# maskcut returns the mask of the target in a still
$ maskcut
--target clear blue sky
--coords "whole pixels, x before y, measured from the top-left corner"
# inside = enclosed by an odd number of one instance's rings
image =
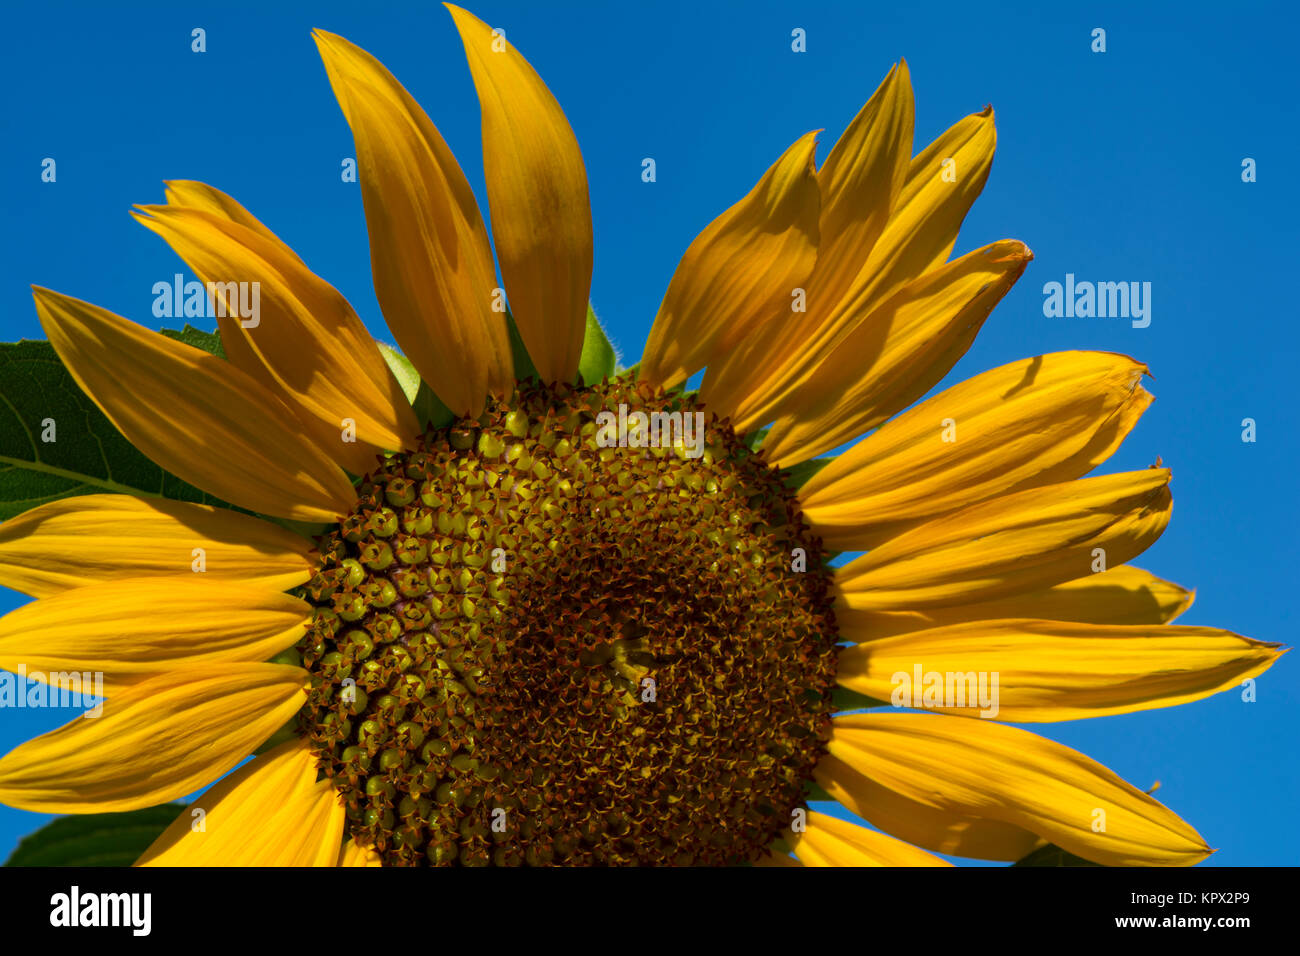
[[[486,2],[471,6],[527,55],[564,106],[587,160],[597,245],[592,300],[628,362],[635,360],[682,249],[714,216],[737,199],[787,145],[809,129],[825,128],[821,157],[899,56],[908,58],[915,88],[918,148],[966,113],[994,104],[1000,141],[991,177],[958,242],[957,254],[1006,236],[1027,241],[1037,258],[946,383],[1024,356],[1075,347],[1127,352],[1150,364],[1156,401],[1107,470],[1143,468],[1161,455],[1174,472],[1175,517],[1165,536],[1136,563],[1199,592],[1183,623],[1217,625],[1267,641],[1294,641],[1296,416],[1295,213],[1296,11],[1288,4],[1025,4],[993,10],[986,4],[739,3],[687,2],[554,3]],[[359,187],[340,182],[340,163],[354,148],[308,32],[315,26],[343,34],[378,56],[420,100],[457,154],[484,207],[477,100],[451,19],[438,3],[54,4],[7,9],[0,87],[6,91],[0,176],[5,228],[0,236],[0,340],[41,336],[28,285],[48,285],[151,325],[152,285],[183,269],[166,244],[127,217],[131,203],[161,202],[164,178],[198,178],[234,194],[345,294],[378,335],[384,330],[373,294]],[[1300,858],[1296,806],[1297,656],[1291,654],[1260,680],[1256,704],[1229,694],[1176,709],[1032,728],[1094,756],[1140,787],[1161,780],[1160,796],[1222,850],[1208,864],[1293,864]],[[1117,319],[1045,318],[1042,286],[1069,273],[1081,279],[1152,282],[1152,324],[1143,330]],[[63,721],[67,714],[0,710],[0,752]],[[0,858],[46,818],[0,807]],[[207,30],[207,53],[191,53],[191,28]],[[40,182],[43,158],[57,160],[57,183]],[[1241,420],[1257,420],[1258,442],[1241,442]],[[642,158],[656,159],[657,183],[641,182]],[[1241,182],[1243,158],[1257,160],[1258,182]],[[807,31],[807,53],[790,51],[792,29]],[[1107,52],[1090,51],[1095,27],[1106,29]],[[23,600],[1,592],[0,611]]]

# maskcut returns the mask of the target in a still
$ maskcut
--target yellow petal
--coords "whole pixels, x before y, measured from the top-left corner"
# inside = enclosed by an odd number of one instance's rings
[[[661,305],[638,367],[638,377],[667,389],[679,384],[717,357],[726,356],[746,338],[792,307],[791,292],[806,279],[817,257],[819,191],[813,164],[817,133],[808,133],[790,147],[745,197],[712,222],[687,249],[678,266]]]
[[[836,581],[846,607],[869,610],[922,610],[992,599],[1062,583],[1109,564],[1122,564],[1143,551],[1158,538],[1167,524],[1172,504],[1167,485],[1170,477],[1167,468],[1150,469],[1084,479],[1020,491],[957,511],[905,532],[836,571]]]
[[[202,669],[168,672],[126,689],[104,704],[102,717],[75,719],[60,728],[20,745],[0,760],[0,803],[21,809],[47,813],[119,812],[153,806],[192,793],[223,775],[288,721],[306,700],[307,673],[300,668],[260,663],[207,663]]]
[[[317,760],[307,742],[297,738],[278,747],[223,778],[189,805],[136,862],[136,866],[227,867],[333,867],[338,859],[345,817],[343,806],[329,779],[317,780]]]
[[[492,234],[511,311],[531,359],[543,381],[572,382],[577,372],[585,332],[593,257],[592,223],[586,174],[577,140],[557,101],[535,71],[502,34],[458,6],[446,4],[460,33],[481,106],[484,171],[489,199]]]
[[[333,521],[351,509],[356,494],[343,471],[301,433],[298,420],[281,401],[246,374],[213,355],[148,330],[96,306],[45,289],[34,288],[37,309],[50,342],[78,384],[132,444],[171,473],[227,501],[261,513],[310,522]]]
[[[124,494],[77,495],[44,504],[0,524],[0,584],[35,597],[44,597],[88,584],[168,574],[199,576],[212,581],[233,581],[271,591],[282,591],[307,582],[313,567],[311,541],[267,521],[227,509],[157,498],[147,499]],[[195,564],[201,557],[205,571],[195,575]]]
[[[1171,706],[1211,696],[1265,671],[1283,653],[1277,647],[1215,628],[1162,625],[1101,625],[1026,619],[1005,619],[961,623],[869,641],[840,652],[837,679],[841,685],[894,705],[1018,723],[1069,720]]]
[[[799,339],[796,350],[782,368],[759,387],[737,409],[735,418],[742,430],[763,424],[785,411],[786,402],[814,377],[824,395],[833,388],[815,371],[846,338],[853,336],[850,359],[840,358],[857,369],[871,368],[881,350],[891,327],[876,311],[904,288],[944,262],[953,247],[962,220],[982,188],[992,163],[996,137],[991,108],[962,120],[911,161],[907,178],[891,210],[889,221],[846,293],[837,296],[829,317]],[[814,286],[808,290],[814,300],[820,291]]]
[[[513,382],[508,332],[503,313],[493,311],[496,272],[486,230],[473,194],[453,154],[422,108],[378,60],[343,38],[317,29],[313,33],[337,100],[353,133],[370,244],[375,291],[387,323],[402,350],[441,400],[457,415],[478,416],[489,391],[508,396]]]
[[[779,416],[763,444],[770,461],[786,467],[842,444],[866,432],[929,392],[967,351],[990,313],[1023,273],[1033,254],[1022,242],[1003,239],[931,271],[901,289],[792,384],[785,393],[771,396],[760,412]]]
[[[63,592],[22,606],[0,619],[0,669],[23,671],[31,678],[56,683],[55,675],[73,672],[102,673],[105,692],[111,696],[126,687],[171,670],[201,668],[218,661],[265,661],[297,642],[311,618],[311,606],[294,596],[193,573],[187,575],[102,582]]]
[[[412,409],[368,332],[342,294],[312,272],[279,241],[266,238],[260,231],[200,209],[177,206],[140,206],[135,218],[166,241],[203,282],[231,292],[213,297],[223,344],[229,346],[230,361],[289,404],[314,442],[348,470],[361,475],[374,469],[379,452],[410,447],[420,430]],[[258,309],[255,318],[242,319],[242,300],[234,282],[258,283]]]
[[[889,74],[836,143],[817,175],[822,194],[821,237],[816,268],[809,283],[810,312],[825,319],[856,281],[889,222],[908,175],[913,140],[914,104],[909,68],[903,60]]]
[[[835,614],[839,636],[846,641],[861,642],[942,625],[1020,616],[1040,619],[1098,624],[1166,624],[1190,607],[1194,596],[1192,592],[1138,568],[1124,565],[1050,587],[1020,593],[991,601],[931,608],[924,611],[875,611],[836,607]]]
[[[382,867],[382,860],[373,848],[358,844],[355,840],[349,839],[344,845],[340,852],[338,865],[344,867]]]
[[[917,866],[944,867],[951,864],[916,847],[876,832],[822,813],[809,812],[805,831],[790,836],[794,853],[805,866],[830,867],[913,867]]]
[[[848,809],[877,827],[912,845],[951,855],[987,860],[1014,861],[1022,858],[1044,842],[1036,835],[1018,826],[996,820],[956,812],[907,798],[875,782],[835,756],[828,754],[821,759],[814,771],[815,780],[833,797]]]
[[[829,752],[867,777],[913,801],[942,810],[999,821],[1028,830],[1074,854],[1104,865],[1192,865],[1205,859],[1211,852],[1197,832],[1170,810],[1083,754],[1023,730],[992,722],[939,715],[896,713],[876,715],[853,715],[835,718]]]
[[[1153,398],[1139,384],[1146,367],[1126,356],[1102,352],[1061,352],[1018,361],[976,376],[924,402],[887,423],[813,476],[799,491],[803,514],[829,549],[866,550],[920,522],[1005,493],[1077,478],[1110,457]]]
[[[738,339],[727,353],[717,353],[710,361],[702,390],[708,404],[722,415],[735,416],[749,396],[796,355],[811,335],[834,317],[834,306],[852,285],[881,234],[906,177],[911,151],[914,111],[909,72],[905,61],[893,69],[837,142],[816,177],[821,197],[815,269],[784,289],[785,308],[775,312],[764,322],[759,335]],[[796,300],[793,286],[801,293]]]
[[[167,203],[172,206],[189,208],[206,212],[248,228],[278,246],[283,253],[301,261],[294,251],[236,200],[227,194],[207,184],[190,180],[169,180],[164,183]]]

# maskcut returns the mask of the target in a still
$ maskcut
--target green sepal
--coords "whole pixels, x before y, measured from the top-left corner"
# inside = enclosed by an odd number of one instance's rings
[[[80,389],[47,340],[24,340],[14,343],[0,343],[0,521],[45,503],[71,496],[110,492],[185,501],[241,510],[165,471],[133,446]],[[45,442],[46,420],[53,419],[54,441]],[[184,340],[185,330],[171,335]],[[191,328],[195,336],[207,335]]]
[[[418,371],[407,357],[395,347],[382,342],[376,342],[378,347],[414,412],[421,427],[443,427],[451,423],[455,417],[436,395],[427,383],[423,381]]]
[[[843,711],[888,706],[888,702],[875,699],[861,693],[845,687],[837,686],[832,692],[832,705],[837,713]]]
[[[507,308],[506,315],[507,329],[512,355],[515,379],[521,381],[539,378],[537,370],[530,356],[511,312]]]
[[[835,798],[830,795],[821,785],[814,780],[810,780],[805,783],[805,801],[834,801]]]
[[[10,867],[77,866],[84,867],[130,867],[186,808],[184,804],[174,803],[127,812],[75,815],[58,818],[23,839],[4,865]]]
[[[600,324],[593,309],[589,304],[586,317],[586,327],[579,364],[579,373],[582,383],[587,386],[592,386],[616,374],[618,362],[617,352]]]
[[[793,490],[799,489],[812,477],[836,459],[832,458],[818,458],[802,461],[782,471],[782,480],[787,487]]]
[[[1101,865],[1074,855],[1053,844],[1049,844],[1033,851],[1012,865],[1016,867],[1100,867]]]

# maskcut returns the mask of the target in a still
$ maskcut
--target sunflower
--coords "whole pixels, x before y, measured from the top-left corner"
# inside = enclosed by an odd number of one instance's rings
[[[257,320],[219,310],[223,359],[51,290],[34,290],[40,319],[65,367],[125,437],[156,463],[239,510],[122,494],[91,494],[44,503],[0,528],[0,581],[39,599],[0,620],[0,667],[103,672],[107,709],[25,743],[0,760],[0,801],[43,813],[122,811],[159,805],[215,782],[140,859],[158,865],[595,864],[947,865],[933,853],[1013,861],[1048,843],[1100,864],[1195,864],[1211,852],[1195,830],[1162,804],[1080,753],[990,717],[1021,723],[1117,714],[1197,700],[1263,672],[1281,651],[1220,629],[1169,625],[1192,600],[1184,589],[1126,564],[1159,537],[1171,514],[1166,468],[1081,478],[1110,456],[1149,404],[1141,362],[1109,352],[1061,352],[1010,363],[919,402],[949,371],[1032,257],[1023,243],[1003,240],[949,261],[961,222],[987,178],[996,142],[991,108],[966,117],[913,157],[913,104],[906,62],[896,65],[818,168],[814,132],[800,138],[688,247],[666,292],[639,366],[593,375],[584,365],[593,241],[587,182],[575,136],[545,84],[499,33],[452,5],[481,105],[491,238],[463,173],[427,115],[378,60],[335,34],[315,33],[331,84],[354,135],[378,301],[405,360],[380,350],[344,298],[233,198],[199,182],[169,182],[165,202],[134,213],[227,299],[235,277],[261,283]],[[438,401],[413,404],[395,372],[407,360]],[[808,810],[808,797],[836,799],[876,830]],[[871,710],[886,700],[929,713]]]

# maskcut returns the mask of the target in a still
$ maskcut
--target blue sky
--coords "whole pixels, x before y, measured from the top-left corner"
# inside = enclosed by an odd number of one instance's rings
[[[964,115],[993,103],[1000,140],[991,176],[958,241],[958,254],[1003,237],[1024,239],[1037,257],[944,385],[1016,358],[1074,347],[1122,351],[1149,363],[1156,402],[1105,470],[1141,469],[1160,456],[1173,470],[1174,520],[1162,539],[1135,563],[1197,590],[1197,602],[1179,623],[1221,626],[1262,640],[1293,642],[1296,434],[1294,301],[1296,180],[1294,9],[1282,4],[1022,4],[991,11],[986,4],[739,3],[622,2],[617,4],[488,2],[471,7],[528,55],[566,110],[587,161],[596,238],[593,303],[628,363],[636,360],[678,256],[699,230],[748,190],[769,163],[803,132],[823,127],[821,157],[900,55],[908,59],[915,89],[917,149]],[[377,335],[385,334],[371,285],[360,189],[340,179],[340,163],[354,148],[308,32],[316,26],[340,33],[379,56],[425,107],[459,158],[485,209],[476,98],[450,17],[436,3],[208,4],[41,4],[10,10],[0,65],[4,230],[0,238],[0,340],[42,337],[28,285],[46,285],[154,326],[152,285],[184,268],[163,242],[128,218],[130,204],[161,202],[164,178],[202,179],[236,196],[347,296]],[[1232,693],[1170,710],[1031,728],[1090,754],[1142,788],[1161,780],[1160,796],[1220,850],[1207,865],[1295,864],[1300,857],[1294,736],[1297,729],[1296,655],[1289,655],[1262,678],[1253,704]],[[1151,324],[1143,329],[1121,319],[1045,317],[1043,286],[1070,273],[1080,280],[1151,282]],[[0,711],[0,753],[64,720],[58,711]],[[46,818],[0,807],[0,858]],[[207,53],[191,52],[192,28],[206,30]],[[41,182],[43,158],[57,160],[57,182]],[[1242,442],[1242,418],[1257,421],[1257,442]],[[641,181],[643,158],[656,160],[657,182]],[[793,29],[806,30],[807,52],[791,51]],[[1256,160],[1257,182],[1242,182],[1243,159]],[[1106,52],[1092,52],[1094,28],[1106,30]],[[0,611],[24,600],[2,591]]]

